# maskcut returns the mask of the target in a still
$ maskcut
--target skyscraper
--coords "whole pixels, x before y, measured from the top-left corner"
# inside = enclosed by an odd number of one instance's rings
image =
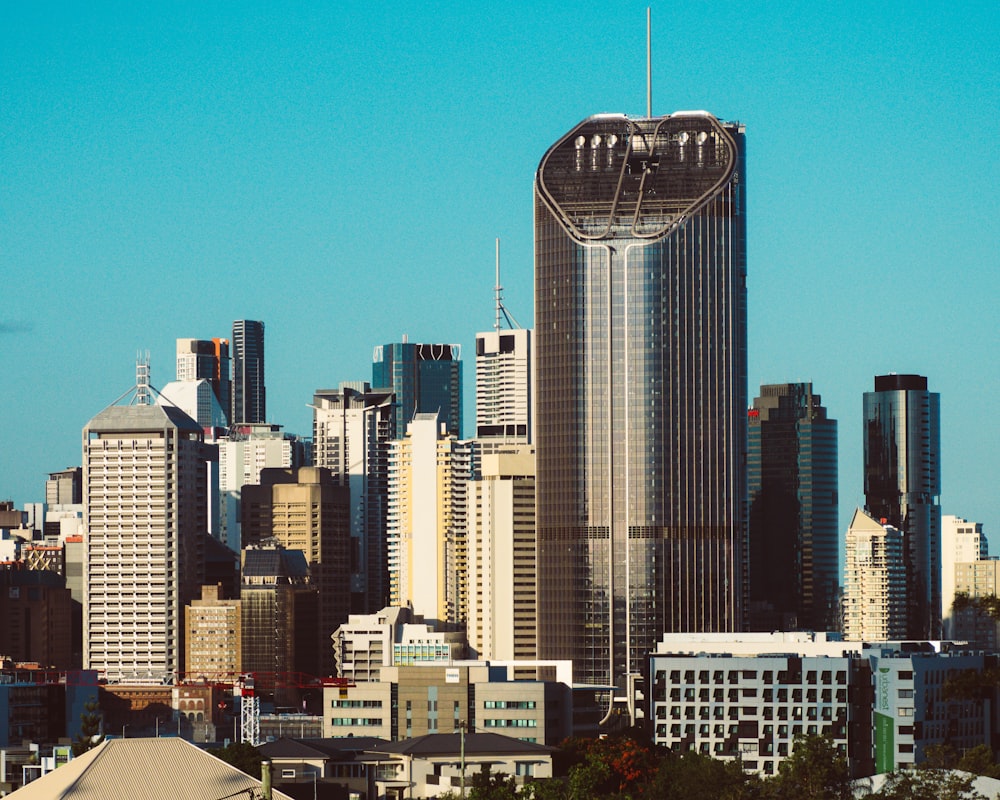
[[[721,122],[706,112],[680,112],[667,117],[632,119],[618,114],[585,119],[551,147],[540,162],[535,181],[535,284],[537,501],[540,658],[573,658],[577,681],[625,683],[624,676],[648,671],[648,654],[665,631],[736,631],[743,627],[747,367],[744,130],[740,124]]]
[[[392,390],[396,412],[393,439],[404,439],[409,422],[419,413],[437,414],[450,434],[460,438],[462,433],[462,378],[461,351],[459,345],[437,344],[414,344],[405,342],[388,344],[376,347],[373,354],[372,388]]]
[[[318,390],[313,396],[313,449],[315,466],[329,469],[336,481],[350,490],[351,558],[351,613],[375,613],[389,602],[386,541],[389,442],[396,434],[394,394],[388,390],[372,390],[368,383],[345,383],[336,390]]]
[[[866,510],[873,517],[897,528],[904,533],[908,594],[906,636],[913,639],[938,639],[941,631],[941,518],[939,502],[940,484],[940,426],[939,395],[927,391],[927,378],[919,375],[890,374],[875,377],[875,391],[864,394],[864,485]]]
[[[263,321],[245,320],[236,320],[233,324],[232,346],[233,350],[232,411],[229,422],[234,425],[266,422],[266,400],[264,358],[264,325]]]
[[[838,630],[840,626],[837,440],[837,421],[828,418],[819,395],[813,393],[811,383],[763,385],[748,414],[749,580],[749,622],[751,630]]]
[[[84,668],[100,670],[109,681],[160,681],[181,671],[184,651],[184,606],[197,596],[204,574],[202,537],[208,529],[208,473],[205,462],[216,459],[215,447],[205,444],[202,427],[175,406],[142,405],[110,406],[89,421],[83,432],[84,523],[87,532],[85,549]]]
[[[858,508],[847,531],[846,540],[844,607],[844,636],[849,641],[888,641],[906,638],[906,572],[904,560],[904,536],[896,527],[880,522]]]
[[[201,379],[208,380],[217,399],[227,419],[232,411],[229,344],[229,340],[217,338],[206,340],[179,338],[176,342],[176,381],[195,381]]]

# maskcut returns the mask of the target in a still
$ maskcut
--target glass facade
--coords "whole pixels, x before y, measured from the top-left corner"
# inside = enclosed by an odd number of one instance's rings
[[[375,348],[372,371],[372,386],[376,389],[391,389],[395,396],[395,426],[394,439],[405,439],[407,426],[416,413],[437,413],[451,435],[461,438],[462,422],[462,397],[461,392],[462,372],[459,346],[443,344],[417,344],[404,342],[388,344]]]
[[[537,501],[540,658],[573,658],[576,680],[617,684],[626,673],[645,673],[656,641],[666,631],[735,631],[743,626],[746,422],[746,295],[744,135],[741,125],[724,124],[702,111],[651,119],[606,115],[588,118],[556,143],[542,159],[535,182],[537,414]]]
[[[829,418],[819,395],[813,393],[811,383],[764,385],[748,414],[749,562],[749,624],[751,630],[839,630],[841,625],[839,602],[839,560],[837,422]]]
[[[232,342],[233,346],[232,411],[230,415],[230,423],[236,425],[243,423],[266,423],[266,396],[264,372],[264,325],[263,321],[245,320],[238,320],[233,323]]]
[[[864,394],[864,473],[866,509],[871,516],[903,531],[906,544],[905,557],[909,592],[907,603],[907,637],[913,639],[938,639],[941,631],[941,515],[939,502],[940,486],[940,423],[939,394],[927,392],[927,380],[924,376],[891,374],[875,377],[875,391]]]

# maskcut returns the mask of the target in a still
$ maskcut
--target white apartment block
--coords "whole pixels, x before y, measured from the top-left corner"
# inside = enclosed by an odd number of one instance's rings
[[[468,611],[467,536],[466,516],[468,483],[475,470],[475,444],[446,434],[436,414],[417,414],[408,425],[406,439],[391,441],[388,471],[388,561],[390,606],[412,606],[414,612],[430,622],[464,626]]]
[[[953,638],[952,606],[956,590],[956,564],[961,563],[978,561],[988,559],[988,541],[983,532],[981,523],[972,522],[953,515],[943,515],[941,523],[942,540],[942,616],[945,638]]]
[[[942,693],[947,677],[963,670],[982,671],[984,655],[966,653],[940,642],[890,642],[873,644],[840,640],[823,634],[777,632],[772,634],[665,634],[651,658],[651,712],[655,742],[679,751],[689,750],[727,760],[740,759],[745,769],[765,775],[776,774],[781,761],[792,754],[796,735],[828,735],[847,759],[853,776],[898,770],[922,762],[927,746],[949,742],[963,750],[990,741],[990,702],[949,700]]]
[[[525,445],[508,445],[495,452],[481,455],[480,475],[468,485],[468,571],[469,593],[467,632],[470,647],[474,656],[482,659],[532,659],[537,656],[536,547],[535,524],[535,459],[533,446]]]
[[[200,425],[173,406],[136,405],[109,407],[90,420],[83,431],[83,466],[85,546],[84,667],[99,670],[109,682],[161,682],[175,676],[182,668],[183,650],[184,606],[197,595],[202,576],[201,537],[207,530],[208,484],[206,462],[216,460],[215,448],[204,443]]]
[[[847,531],[844,598],[844,634],[846,639],[853,641],[887,641],[906,638],[906,577],[903,534],[897,528],[880,523],[858,508]]]
[[[490,442],[530,444],[533,440],[533,338],[531,329],[498,330],[476,334],[476,436],[488,451]]]

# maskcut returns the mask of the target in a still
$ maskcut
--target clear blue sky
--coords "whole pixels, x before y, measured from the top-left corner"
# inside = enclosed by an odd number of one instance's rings
[[[346,380],[369,379],[372,346],[400,338],[461,343],[465,347],[467,390],[472,386],[474,333],[491,327],[494,237],[501,236],[506,303],[524,325],[532,318],[532,179],[541,155],[560,135],[592,112],[645,112],[645,3],[602,2],[440,5],[156,3],[5,4],[0,21],[0,499],[42,500],[45,473],[79,463],[83,424],[133,384],[136,351],[150,349],[154,386],[173,379],[175,338],[227,336],[236,317],[266,322],[268,415],[292,432],[310,433],[312,392]],[[943,511],[985,522],[993,553],[1000,553],[999,159],[995,132],[1000,113],[1000,3],[676,3],[652,5],[654,114],[701,108],[748,126],[750,398],[762,382],[811,380],[840,426],[841,529],[861,500],[861,398],[878,372],[927,374],[942,406]]]

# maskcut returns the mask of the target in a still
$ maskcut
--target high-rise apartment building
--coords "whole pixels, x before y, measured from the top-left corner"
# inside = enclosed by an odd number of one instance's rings
[[[45,504],[50,507],[54,506],[77,505],[82,504],[82,467],[69,467],[64,470],[50,473],[45,485]]]
[[[974,648],[996,653],[1000,639],[1000,622],[990,614],[987,608],[980,607],[974,600],[1000,597],[1000,559],[980,559],[956,563],[954,567],[956,596],[949,619],[950,627],[949,636],[957,641],[967,641]]]
[[[528,329],[498,330],[476,334],[476,438],[484,448],[506,443],[531,444],[533,435],[533,378],[532,331]]]
[[[648,654],[665,631],[737,631],[744,626],[747,364],[745,175],[744,128],[702,112],[680,112],[665,117],[636,119],[612,114],[589,117],[557,141],[542,158],[535,180],[535,315],[539,658],[573,659],[577,681],[625,684],[624,676],[648,672]]]
[[[749,625],[751,630],[838,630],[840,626],[837,437],[837,422],[829,418],[819,395],[813,393],[811,383],[763,385],[748,414],[749,581]]]
[[[849,641],[886,641],[906,638],[906,616],[907,578],[904,559],[904,534],[895,527],[876,520],[858,508],[847,531],[846,545],[843,631]]]
[[[865,508],[871,516],[897,528],[904,533],[908,591],[906,637],[913,639],[938,639],[941,631],[941,597],[940,430],[939,394],[927,391],[927,378],[919,375],[890,374],[874,378],[875,391],[864,394],[864,476]]]
[[[263,321],[245,320],[237,320],[233,323],[232,346],[232,410],[229,421],[234,425],[245,423],[261,423],[267,421],[264,358],[264,325]]]
[[[386,541],[389,443],[396,433],[396,409],[393,392],[386,390],[372,390],[368,383],[345,383],[336,390],[318,390],[313,397],[313,455],[315,465],[330,470],[336,481],[350,490],[351,558],[351,613],[375,613],[389,602]]]
[[[988,558],[988,542],[981,523],[972,522],[953,515],[943,515],[941,524],[942,534],[942,611],[943,633],[945,638],[953,638],[952,609],[956,591],[956,564],[974,562]]]
[[[181,338],[176,340],[176,381],[194,381],[203,379],[209,382],[220,407],[224,410],[227,420],[231,411],[231,388],[229,341],[225,339],[215,338],[208,340]]]
[[[433,413],[444,423],[449,434],[460,438],[462,434],[462,374],[461,349],[459,345],[408,343],[404,338],[403,342],[377,346],[373,352],[372,387],[393,392],[396,412],[393,439],[404,439],[408,423],[418,414]]]
[[[84,668],[100,670],[109,682],[160,682],[182,670],[184,618],[182,609],[198,594],[203,572],[203,537],[208,528],[208,484],[206,462],[217,459],[215,447],[205,444],[203,431],[197,423],[174,406],[138,405],[108,407],[89,421],[83,431],[83,461],[85,548]]]
[[[468,486],[468,641],[475,657],[480,659],[529,660],[537,658],[537,579],[535,523],[535,461],[533,448],[527,445],[507,446],[504,452],[482,453],[479,474]]]
[[[391,441],[388,470],[388,564],[391,606],[412,606],[414,612],[433,624],[464,626],[468,607],[467,539],[467,499],[468,485],[475,472],[475,448],[473,442],[459,440],[449,433],[437,414],[417,414],[409,424],[405,439]]]
[[[267,468],[261,471],[260,485],[244,485],[242,499],[242,533],[245,546],[273,540],[288,550],[301,550],[309,565],[309,575],[319,594],[319,624],[311,633],[316,638],[322,674],[332,674],[334,667],[330,636],[348,618],[350,601],[349,584],[350,569],[349,494],[346,488],[336,483],[329,470],[316,467],[303,467],[298,469]]]

